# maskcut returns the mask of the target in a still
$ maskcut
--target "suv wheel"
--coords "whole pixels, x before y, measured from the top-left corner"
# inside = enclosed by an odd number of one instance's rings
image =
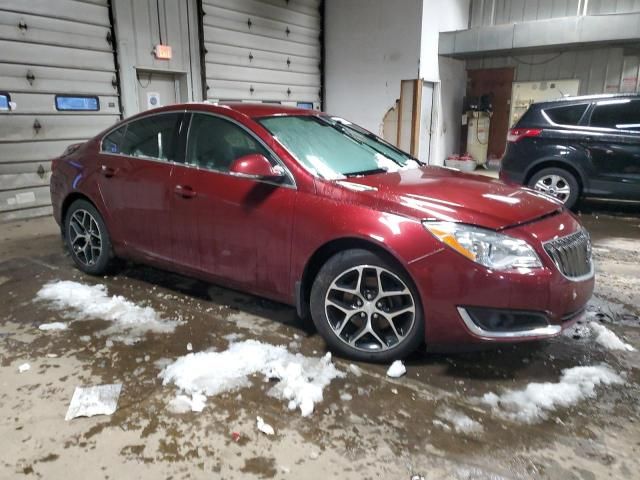
[[[336,254],[322,267],[312,286],[310,303],[312,319],[318,331],[333,351],[356,360],[386,362],[405,357],[416,349],[424,339],[424,323],[420,301],[413,283],[400,268],[367,250],[353,249]]]
[[[101,275],[107,272],[112,262],[112,251],[110,238],[105,223],[96,208],[90,203],[84,200],[76,200],[69,208],[65,218],[64,228],[66,245],[76,266],[84,272],[93,275]]]
[[[580,193],[579,185],[575,176],[566,170],[559,168],[546,168],[533,175],[529,181],[528,185],[529,187],[556,198],[562,202],[568,208],[572,208],[576,203]]]

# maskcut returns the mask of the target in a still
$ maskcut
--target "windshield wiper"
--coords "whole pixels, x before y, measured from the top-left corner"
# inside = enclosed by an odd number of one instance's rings
[[[352,172],[344,174],[347,177],[366,175],[385,173],[388,171],[382,168],[377,168],[375,169]]]

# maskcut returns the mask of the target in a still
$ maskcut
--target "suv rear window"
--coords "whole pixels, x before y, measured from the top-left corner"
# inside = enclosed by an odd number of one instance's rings
[[[634,101],[627,99],[613,100],[598,103],[591,115],[590,125],[597,127],[630,130],[640,130],[640,101]]]
[[[578,104],[576,105],[569,105],[565,106],[548,108],[544,110],[545,113],[552,122],[559,125],[577,125],[588,107],[588,104]]]

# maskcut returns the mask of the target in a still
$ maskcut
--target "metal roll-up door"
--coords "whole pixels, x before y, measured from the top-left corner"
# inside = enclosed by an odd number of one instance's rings
[[[278,102],[291,105],[302,104],[320,109],[321,95],[321,9],[319,0],[202,0],[203,13],[202,22],[207,99],[219,101],[251,101]]]
[[[49,190],[50,159],[60,155],[68,145],[85,140],[120,119],[119,97],[110,15],[108,0],[0,0],[0,93],[7,93],[15,108],[0,110],[0,221],[44,215],[51,213]],[[99,104],[99,110],[65,110],[71,103],[70,96],[87,97],[92,109]]]

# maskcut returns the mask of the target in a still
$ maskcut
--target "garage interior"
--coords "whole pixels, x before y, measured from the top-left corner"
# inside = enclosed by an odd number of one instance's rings
[[[582,95],[640,93],[640,0],[398,0],[0,0],[0,294],[4,300],[0,312],[0,412],[0,478],[120,478],[244,478],[569,479],[636,478],[640,469],[640,279],[639,275],[640,207],[635,203],[580,201],[575,213],[592,235],[597,285],[584,322],[549,341],[456,353],[417,352],[406,360],[407,374],[399,379],[386,376],[387,366],[332,359],[342,374],[328,385],[312,416],[302,417],[268,394],[272,381],[254,374],[246,388],[209,397],[205,410],[176,413],[167,407],[175,392],[158,376],[168,362],[188,352],[223,351],[237,339],[257,339],[306,356],[320,357],[328,351],[325,342],[289,307],[220,286],[128,262],[113,276],[93,278],[74,269],[53,217],[50,193],[51,161],[70,145],[87,140],[125,118],[155,107],[187,102],[262,103],[321,110],[354,122],[431,166],[454,166],[467,153],[473,161],[473,174],[497,178],[509,131],[532,103]],[[108,293],[182,322],[174,331],[129,341],[107,332],[108,320],[74,321],[61,331],[39,329],[40,323],[70,323],[68,312],[49,308],[36,297],[43,285],[56,279],[103,286]],[[559,384],[567,388],[561,395],[578,395],[582,401],[562,403],[533,421],[498,414],[481,399],[503,392],[533,392],[531,385]],[[122,384],[117,410],[111,414],[65,421],[65,414],[76,386]],[[579,365],[606,365],[625,379],[621,385],[566,387],[563,373]],[[603,326],[623,347],[601,341],[594,323]],[[275,428],[275,437],[256,429],[257,415]]]

